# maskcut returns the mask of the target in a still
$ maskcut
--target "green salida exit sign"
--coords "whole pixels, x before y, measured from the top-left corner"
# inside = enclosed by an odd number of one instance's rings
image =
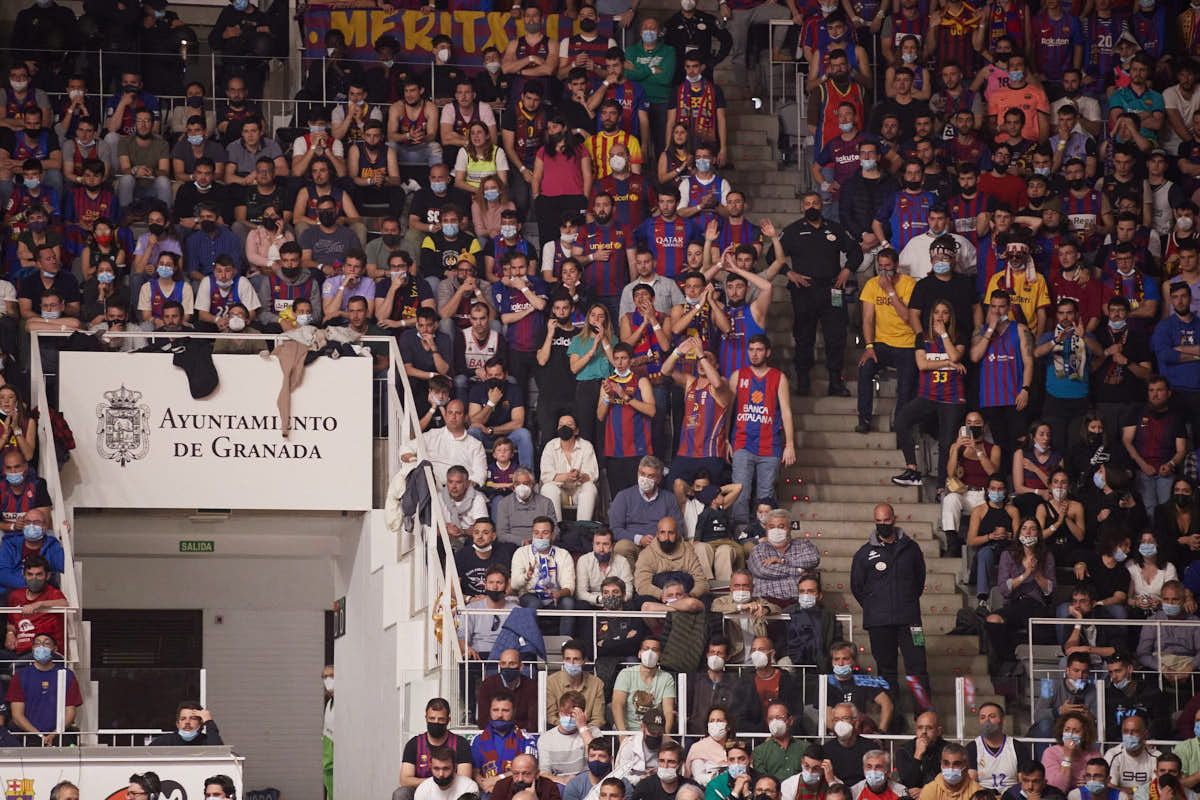
[[[179,543],[179,551],[182,553],[213,553],[215,549],[214,541],[210,540],[181,540]]]

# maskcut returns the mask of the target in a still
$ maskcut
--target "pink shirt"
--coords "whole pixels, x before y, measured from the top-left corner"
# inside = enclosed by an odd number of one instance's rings
[[[500,204],[494,204],[489,207],[485,203],[482,207],[478,201],[473,201],[471,210],[475,233],[480,236],[487,236],[493,238],[498,238],[500,234],[501,214],[505,209],[515,209],[514,203],[510,201]]]
[[[549,155],[544,147],[538,149],[535,159],[543,161],[543,175],[540,190],[541,194],[547,196],[584,195],[584,189],[582,165],[586,152],[582,146],[576,149],[574,159],[558,153]]]
[[[1045,750],[1042,759],[1042,763],[1045,769],[1047,783],[1054,786],[1065,793],[1083,784],[1085,780],[1084,775],[1088,760],[1103,756],[1097,749],[1077,756],[1072,763],[1069,778],[1061,765],[1063,758],[1063,745],[1055,744]]]

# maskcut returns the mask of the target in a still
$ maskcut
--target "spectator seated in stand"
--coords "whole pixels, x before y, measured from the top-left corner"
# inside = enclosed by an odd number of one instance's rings
[[[696,544],[681,540],[678,516],[664,516],[658,522],[654,538],[639,552],[634,571],[635,592],[643,599],[662,599],[664,586],[668,579],[675,578],[683,583],[686,593],[698,599],[708,593],[709,585],[696,550]]]
[[[400,785],[393,793],[392,800],[413,800],[415,790],[434,775],[433,766],[435,752],[445,748],[448,752],[439,754],[438,762],[451,766],[450,773],[439,767],[438,772],[441,780],[434,782],[440,791],[449,789],[453,780],[447,780],[447,774],[454,774],[471,782],[473,767],[470,745],[466,738],[448,731],[450,716],[450,705],[444,698],[434,697],[426,703],[424,718],[427,731],[409,739],[404,747],[400,773]],[[458,800],[456,795],[445,800]]]
[[[1173,796],[1185,800],[1196,800],[1197,793],[1184,783],[1184,779],[1190,779],[1191,775],[1183,774],[1182,759],[1174,753],[1166,753],[1157,757],[1154,779],[1137,787],[1133,794],[1133,800],[1149,800],[1154,797],[1162,797],[1165,791],[1169,789]]]
[[[565,548],[554,546],[555,532],[554,521],[545,515],[533,519],[530,543],[517,549],[512,561],[513,591],[520,599],[520,605],[525,608],[570,611],[575,608],[574,588],[575,582],[575,566],[571,555]],[[571,616],[559,617],[559,634],[570,636],[576,622]]]
[[[540,772],[539,759],[536,748],[532,748],[513,757],[506,775],[496,782],[489,792],[490,800],[560,800],[560,792],[557,782],[547,775]]]
[[[478,796],[479,786],[469,775],[464,775],[460,770],[463,765],[459,759],[459,755],[448,746],[431,746],[427,752],[419,756],[427,760],[429,776],[420,781],[411,795],[412,800],[457,800],[462,797]],[[392,800],[401,800],[394,792]]]
[[[613,535],[610,529],[600,528],[592,534],[592,550],[578,558],[575,563],[576,573],[576,588],[575,593],[577,606],[582,609],[594,609],[603,608],[603,586],[608,579],[615,577],[621,580],[627,593],[622,600],[627,601],[632,600],[633,573],[628,561],[623,558],[614,558],[613,549]]]
[[[824,743],[825,754],[832,764],[833,770],[839,781],[851,786],[865,779],[864,772],[864,758],[869,752],[881,749],[878,742],[859,736],[860,723],[858,710],[852,703],[840,703],[835,705],[832,712],[834,740]]]
[[[556,519],[554,506],[550,500],[543,495],[536,492],[535,478],[531,469],[523,466],[516,468],[512,474],[512,492],[498,500],[495,505],[498,538],[502,541],[519,547],[530,541],[535,521],[542,518],[549,519],[552,526]]]
[[[6,534],[0,542],[0,588],[5,594],[26,587],[23,568],[26,558],[32,555],[38,555],[46,559],[52,575],[60,575],[64,568],[64,553],[60,541],[50,533],[50,514],[48,508],[34,507],[25,512],[24,519],[10,521],[6,526],[16,526],[14,532]],[[21,453],[10,450],[6,455],[6,460],[12,460],[14,452],[19,459]],[[26,481],[32,486],[33,479]]]
[[[150,746],[209,746],[222,745],[223,741],[216,723],[213,718],[210,710],[204,708],[197,700],[186,700],[178,703],[174,731],[160,735],[150,742]]]
[[[658,706],[647,706],[642,714],[638,730],[623,739],[613,764],[612,775],[618,777],[635,786],[648,776],[656,772],[659,752],[662,747],[674,744],[673,740],[665,735],[668,725],[663,709]],[[618,719],[617,729],[622,730],[632,730],[621,725],[625,720],[623,713]],[[624,706],[616,706],[614,693],[614,713]],[[643,701],[650,702],[653,698],[647,697]],[[658,644],[657,640],[653,640],[654,645]]]
[[[713,613],[725,615],[723,634],[727,649],[723,656],[730,663],[744,662],[749,653],[754,638],[767,635],[767,616],[779,613],[781,609],[756,593],[752,574],[747,570],[735,570],[730,578],[729,593],[714,597],[710,609]]]
[[[487,567],[483,581],[483,591],[467,603],[468,610],[494,610],[495,614],[466,614],[458,636],[468,659],[481,660],[489,657],[510,610],[519,606],[517,600],[510,595],[509,576],[508,569],[500,564],[494,563]],[[491,527],[482,523],[475,529]]]
[[[511,733],[536,729],[537,717],[537,683],[535,679],[526,675],[519,652],[514,649],[506,649],[499,654],[498,672],[484,679],[476,688],[477,721],[479,728],[485,731],[492,729],[506,737]],[[506,721],[512,724],[506,726]]]
[[[63,613],[47,612],[48,609],[67,607],[68,601],[60,590],[47,582],[51,573],[50,564],[45,557],[35,554],[24,557],[23,566],[24,588],[14,588],[7,596],[7,606],[22,609],[19,613],[8,614],[4,647],[0,652],[0,661],[17,659],[28,660],[31,656],[33,641],[38,633],[49,632],[57,643],[65,640],[65,623]]]
[[[904,785],[892,779],[891,761],[887,753],[881,750],[873,750],[864,754],[862,761],[864,779],[850,786],[852,800],[898,800],[907,796],[907,790]]]
[[[16,671],[9,685],[6,699],[9,704],[14,730],[32,734],[42,747],[65,746],[75,737],[60,737],[55,732],[58,723],[57,700],[58,672],[65,673],[66,687],[63,723],[64,730],[72,730],[79,707],[84,704],[74,672],[61,663],[53,661],[58,644],[51,633],[39,633],[33,639],[33,663]],[[35,746],[35,742],[29,741],[27,746]]]
[[[806,538],[790,538],[790,516],[785,509],[774,509],[768,515],[766,537],[755,545],[748,558],[749,569],[759,587],[760,593],[771,602],[781,607],[795,603],[798,596],[797,588],[799,579],[806,574],[816,573],[820,565],[820,556],[815,546]]]
[[[1141,629],[1136,656],[1141,665],[1155,672],[1161,672],[1167,681],[1187,683],[1200,666],[1200,623],[1195,614],[1184,612],[1184,604],[1188,599],[1183,584],[1177,580],[1169,580],[1162,586],[1161,607],[1148,618],[1152,620],[1168,620],[1173,622],[1192,621],[1198,624],[1192,625],[1145,626]]]
[[[1001,798],[1003,800],[1023,800],[1030,797],[1037,797],[1049,800],[1065,800],[1065,794],[1057,787],[1047,782],[1046,777],[1046,770],[1040,761],[1023,761],[1018,768],[1018,783],[1005,791]]]
[[[828,646],[828,654],[831,670],[828,674],[827,705],[825,712],[826,728],[831,731],[835,725],[834,713],[835,707],[840,704],[852,704],[858,711],[859,730],[867,733],[888,731],[894,712],[894,706],[889,693],[890,688],[886,680],[861,669],[858,664],[856,648],[850,642],[838,640]],[[878,706],[878,720],[867,714],[867,710]]]
[[[638,664],[626,667],[618,675],[612,695],[612,714],[616,730],[631,731],[642,723],[647,714],[651,714],[652,727],[658,727],[660,732],[664,729],[674,729],[676,701],[676,682],[672,675],[659,667],[663,646],[657,637],[645,636],[640,639],[638,654]]]

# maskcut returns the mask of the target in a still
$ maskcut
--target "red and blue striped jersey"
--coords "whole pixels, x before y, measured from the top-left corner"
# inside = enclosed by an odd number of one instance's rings
[[[679,217],[668,221],[659,216],[644,220],[634,233],[637,244],[650,250],[654,255],[656,273],[672,279],[680,279],[686,270],[686,250],[689,241],[697,241],[701,239],[699,228],[690,220]]]
[[[1072,192],[1068,191],[1064,196],[1064,205],[1063,212],[1070,230],[1076,234],[1082,252],[1090,252],[1096,249],[1098,243],[1096,234],[1085,235],[1084,231],[1090,225],[1095,226],[1099,221],[1103,206],[1101,194],[1095,190],[1089,190],[1084,196],[1078,197]]]
[[[997,249],[996,235],[989,233],[978,239],[977,251],[976,291],[980,296],[984,294],[993,276],[999,271],[1005,268],[1006,264],[1003,254],[1003,249]]]
[[[1017,52],[1023,52],[1028,48],[1025,39],[1024,22],[1028,13],[1028,6],[1021,0],[1009,0],[1006,8],[1002,1],[989,6],[992,15],[982,23],[986,25],[985,34],[985,48],[993,51],[997,40],[1003,36],[1010,36],[1015,43],[1014,48]]]
[[[734,371],[748,365],[748,340],[751,336],[765,332],[762,326],[754,319],[749,302],[735,307],[727,305],[724,309],[731,323],[731,328],[729,332],[721,334],[720,353],[721,375],[732,375]]]
[[[1039,69],[1050,82],[1060,83],[1064,72],[1072,66],[1074,47],[1083,43],[1081,27],[1078,19],[1065,11],[1061,11],[1061,17],[1055,20],[1043,9],[1033,17],[1032,24],[1032,32],[1036,45],[1036,56]]]
[[[1149,16],[1139,10],[1133,13],[1129,23],[1133,33],[1145,53],[1156,59],[1160,58],[1164,53],[1167,35],[1166,28],[1166,6],[1159,4]]]
[[[950,220],[953,232],[963,236],[974,245],[978,246],[979,240],[977,224],[978,215],[990,210],[991,206],[990,197],[978,190],[973,198],[966,198],[960,194],[952,197],[949,204]]]
[[[645,367],[645,371],[648,377],[655,378],[661,374],[661,367],[664,360],[661,347],[652,327],[647,327],[641,339],[633,344],[635,365]],[[625,314],[629,319],[631,328],[635,330],[643,324],[644,316],[636,310]],[[653,322],[662,323],[664,316],[656,310]]]
[[[732,445],[734,450],[746,450],[755,455],[781,457],[784,444],[783,426],[785,422],[782,417],[777,395],[783,375],[777,368],[769,368],[762,377],[756,376],[750,367],[737,372],[734,426]]]
[[[747,245],[753,246],[760,243],[762,239],[761,229],[755,224],[744,218],[735,222],[730,218],[722,218],[720,228],[716,242],[717,249],[722,252],[730,246]]]
[[[928,30],[928,15],[918,9],[916,16],[910,19],[902,13],[893,17],[893,46],[898,53],[901,41],[906,37],[911,35],[917,38],[919,48],[923,43]]]
[[[1107,19],[1099,17],[1094,11],[1091,15],[1081,20],[1082,40],[1085,44],[1084,73],[1102,81],[1108,80],[1114,67],[1119,63],[1119,55],[1115,47],[1121,35],[1127,28],[1124,18],[1114,13]]]
[[[719,175],[715,175],[706,185],[693,173],[686,178],[688,189],[688,207],[699,207],[712,196],[719,205],[722,201],[721,190],[725,182]],[[710,221],[720,217],[715,210],[705,210],[693,217],[691,221],[700,229],[704,230]],[[686,242],[684,250],[686,255]]]
[[[568,259],[572,257],[572,246],[568,245],[565,249],[561,239],[559,239],[554,241],[554,245],[551,249],[552,254],[549,263],[545,263],[541,265],[541,271],[551,271],[557,280],[561,277],[561,271],[563,263]]]
[[[182,291],[183,285],[182,281],[175,281],[172,289],[170,295],[164,295],[161,288],[160,280],[156,278],[150,282],[151,300],[151,317],[157,319],[163,319],[163,310],[166,302],[171,301],[182,302],[183,296]]]
[[[525,255],[529,263],[536,267],[539,260],[539,254],[536,248],[532,245],[522,236],[518,233],[518,238],[510,245],[505,239],[498,237],[493,240],[494,261],[497,267],[502,264],[505,256],[511,251]]]
[[[496,281],[492,286],[493,305],[501,315],[523,311],[533,308],[532,312],[515,322],[507,324],[505,334],[510,349],[521,352],[535,352],[540,346],[544,337],[545,323],[543,312],[534,308],[527,296],[520,291]],[[532,276],[526,279],[531,290],[544,299],[546,295],[546,286],[540,277]]]
[[[947,368],[920,372],[918,396],[936,403],[953,404],[965,403],[965,385],[963,375],[949,365],[949,359],[945,340],[938,336],[931,336],[918,343],[918,349],[925,350],[927,361],[946,362]]]
[[[210,313],[218,317],[225,316],[231,307],[242,302],[239,295],[239,277],[235,276],[233,284],[227,294],[223,294],[217,283],[215,276],[208,276],[210,281]]]
[[[0,516],[7,521],[15,520],[23,517],[25,513],[37,507],[37,490],[39,486],[38,479],[27,477],[23,487],[19,492],[14,492],[11,486],[6,484],[0,494]]]
[[[616,222],[628,226],[631,230],[637,228],[649,214],[649,208],[657,203],[657,195],[640,174],[631,173],[628,178],[620,179],[610,174],[593,183],[589,206],[599,193],[607,193],[613,197],[615,206],[613,215]]]
[[[626,80],[619,84],[612,84],[605,90],[604,100],[614,100],[620,104],[622,112],[619,128],[631,134],[641,140],[639,111],[649,111],[649,104],[641,85],[630,80]]]
[[[622,386],[626,393],[625,399],[613,400],[605,419],[606,427],[604,455],[608,457],[632,457],[653,454],[651,427],[652,418],[642,413],[629,404],[628,399],[643,401],[638,377],[631,372],[624,380],[614,375],[609,379]]]
[[[296,300],[301,299],[306,300],[310,299],[313,287],[313,279],[310,277],[298,284],[285,283],[277,274],[270,274],[269,281],[272,303],[271,308],[276,312],[293,305]]]
[[[877,217],[890,226],[890,243],[900,252],[912,238],[925,232],[928,228],[928,214],[930,206],[936,201],[936,197],[932,192],[921,190],[914,193],[907,190],[901,190],[890,196]]]
[[[978,14],[976,7],[963,2],[961,11],[956,16],[945,4],[941,10],[941,23],[935,30],[934,34],[938,56],[941,63],[951,60],[956,61],[962,68],[964,76],[972,74],[979,58],[973,46],[973,32],[980,22],[971,20]],[[946,110],[947,118],[952,112]]]
[[[1010,322],[990,340],[981,365],[980,376],[980,407],[997,407],[1014,405],[1021,389],[1024,375],[1024,367],[1020,344],[1019,324]]]
[[[624,286],[629,280],[629,266],[627,262],[626,248],[632,246],[632,233],[628,225],[610,221],[608,225],[593,223],[586,224],[580,231],[579,242],[586,253],[591,254],[601,250],[610,252],[608,261],[593,261],[588,264],[584,258],[584,281],[596,296],[611,297],[620,295]]]
[[[115,224],[120,216],[119,202],[111,190],[103,188],[99,189],[93,198],[84,186],[77,186],[69,192],[63,213],[64,221],[79,224],[90,230],[98,219],[106,219]]]
[[[686,393],[678,456],[693,458],[725,458],[727,444],[723,423],[727,408],[718,401],[707,379],[697,378]]]

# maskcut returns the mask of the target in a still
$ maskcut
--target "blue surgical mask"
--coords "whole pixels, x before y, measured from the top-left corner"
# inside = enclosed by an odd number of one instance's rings
[[[1011,70],[1008,72],[1010,83],[1017,83],[1021,82],[1024,78],[1024,74],[1023,70]]]
[[[844,678],[850,675],[853,670],[853,665],[847,664],[843,665],[833,665],[833,672],[837,677]]]
[[[1107,786],[1103,781],[1087,781],[1085,785],[1086,788],[1089,793],[1094,796],[1100,796],[1105,794]]]
[[[1069,678],[1065,680],[1067,685],[1072,691],[1077,692],[1081,691],[1087,686],[1087,679],[1073,679]]]
[[[1120,320],[1110,320],[1108,324],[1111,330],[1116,331],[1120,331],[1124,329],[1127,324],[1127,320],[1122,319]]]
[[[1042,176],[1049,176],[1051,171],[1049,167],[1035,167],[1033,171],[1036,174]]]
[[[1128,557],[1124,550],[1119,548],[1113,551],[1112,556],[1118,563],[1124,562]]]
[[[1064,732],[1062,736],[1064,743],[1071,742],[1077,745],[1081,744],[1082,738],[1079,734],[1068,732]]]
[[[199,134],[197,135],[188,135],[187,140],[190,145],[196,146],[202,144],[204,140],[204,136]]]
[[[1193,729],[1194,735],[1200,740],[1200,722],[1196,722]]]
[[[325,132],[325,126],[321,125],[310,125],[309,128],[310,134],[313,135],[320,134]]]
[[[697,158],[694,163],[697,172],[706,173],[711,169],[712,163],[710,159],[702,158]]]
[[[1182,610],[1182,606],[1179,604],[1171,604],[1164,602],[1162,605],[1162,610],[1166,615],[1171,617],[1179,615]]]
[[[902,59],[905,64],[911,64],[916,62],[917,58],[917,53],[906,53],[908,52],[902,54]]]
[[[459,232],[459,225],[456,223],[443,223],[441,231],[446,238],[455,238]]]
[[[53,656],[52,648],[42,645],[37,645],[32,648],[32,653],[36,662],[44,664],[49,662]]]
[[[1118,681],[1112,681],[1113,687],[1118,690],[1123,690],[1129,684],[1130,680],[1128,678]]]
[[[577,724],[573,717],[566,715],[559,715],[559,724],[566,732],[574,732],[577,728]]]
[[[5,475],[7,482],[11,485],[18,485],[24,482],[25,477],[25,473],[6,473]]]
[[[1006,492],[1002,491],[988,491],[987,493],[989,501],[995,503],[1002,503],[1006,497]]]
[[[962,770],[958,768],[942,768],[941,773],[943,778],[948,784],[957,785],[962,779]]]
[[[867,171],[871,171],[875,169],[877,165],[877,160],[873,159],[860,159],[860,163],[863,170]]]
[[[379,63],[386,69],[390,70],[394,64],[394,60],[381,60]]]
[[[532,545],[535,550],[539,552],[546,552],[550,547],[551,543],[549,539],[544,538],[532,537]]]
[[[746,774],[747,769],[745,765],[741,764],[730,764],[728,767],[727,772],[730,778],[736,778]]]
[[[484,198],[489,202],[494,202],[498,200],[500,195],[499,190],[495,189],[485,189],[483,193]]]
[[[1139,553],[1144,557],[1154,557],[1157,553],[1157,547],[1155,543],[1150,542],[1140,543],[1138,549]]]
[[[49,280],[55,279],[57,273],[48,272],[43,270],[42,273],[43,277]]]
[[[582,673],[583,669],[582,664],[565,663],[563,666],[563,670],[569,677],[577,677]]]
[[[951,262],[942,260],[943,261],[937,261],[932,263],[932,268],[935,274],[946,274],[950,272],[952,267]]]
[[[654,44],[658,39],[658,32],[654,30],[641,30],[641,38],[644,44],[649,45]]]
[[[850,122],[840,123],[838,124],[839,130],[843,133],[851,133],[854,129],[854,123]]]
[[[40,179],[36,178],[23,178],[23,184],[27,189],[32,190],[36,189],[40,184]]]
[[[306,313],[301,313],[296,315],[296,320],[297,324],[302,326],[311,324],[313,319],[312,314]]]
[[[1127,750],[1137,750],[1143,742],[1139,736],[1131,734],[1122,734],[1122,746]]]
[[[437,194],[441,194],[446,192],[448,185],[445,181],[431,181],[430,187],[433,192]]]
[[[248,0],[233,0],[233,6],[236,10],[240,12],[245,10],[248,6]]]
[[[1097,489],[1103,489],[1106,483],[1104,474],[1097,472],[1093,474],[1093,483]]]
[[[514,239],[517,235],[517,227],[513,225],[501,225],[500,230],[501,237],[507,239]]]
[[[115,278],[115,274],[111,272],[97,272],[96,278],[99,283],[104,283],[106,284],[114,282]]]
[[[196,739],[200,732],[199,728],[191,730],[177,729],[177,733],[181,739],[186,742],[190,742]]]
[[[44,531],[41,525],[34,523],[26,523],[23,529],[23,535],[26,541],[40,541],[44,536]]]
[[[174,266],[164,265],[159,265],[156,269],[156,274],[161,278],[165,279],[174,277],[175,271]]]
[[[48,320],[57,319],[61,317],[61,312],[57,310],[44,310],[41,315],[43,319]]]
[[[866,770],[864,776],[869,787],[876,789],[882,787],[886,779],[885,773],[881,770]]]
[[[161,19],[165,18],[166,14],[165,10],[155,10],[154,15],[156,19]]]

